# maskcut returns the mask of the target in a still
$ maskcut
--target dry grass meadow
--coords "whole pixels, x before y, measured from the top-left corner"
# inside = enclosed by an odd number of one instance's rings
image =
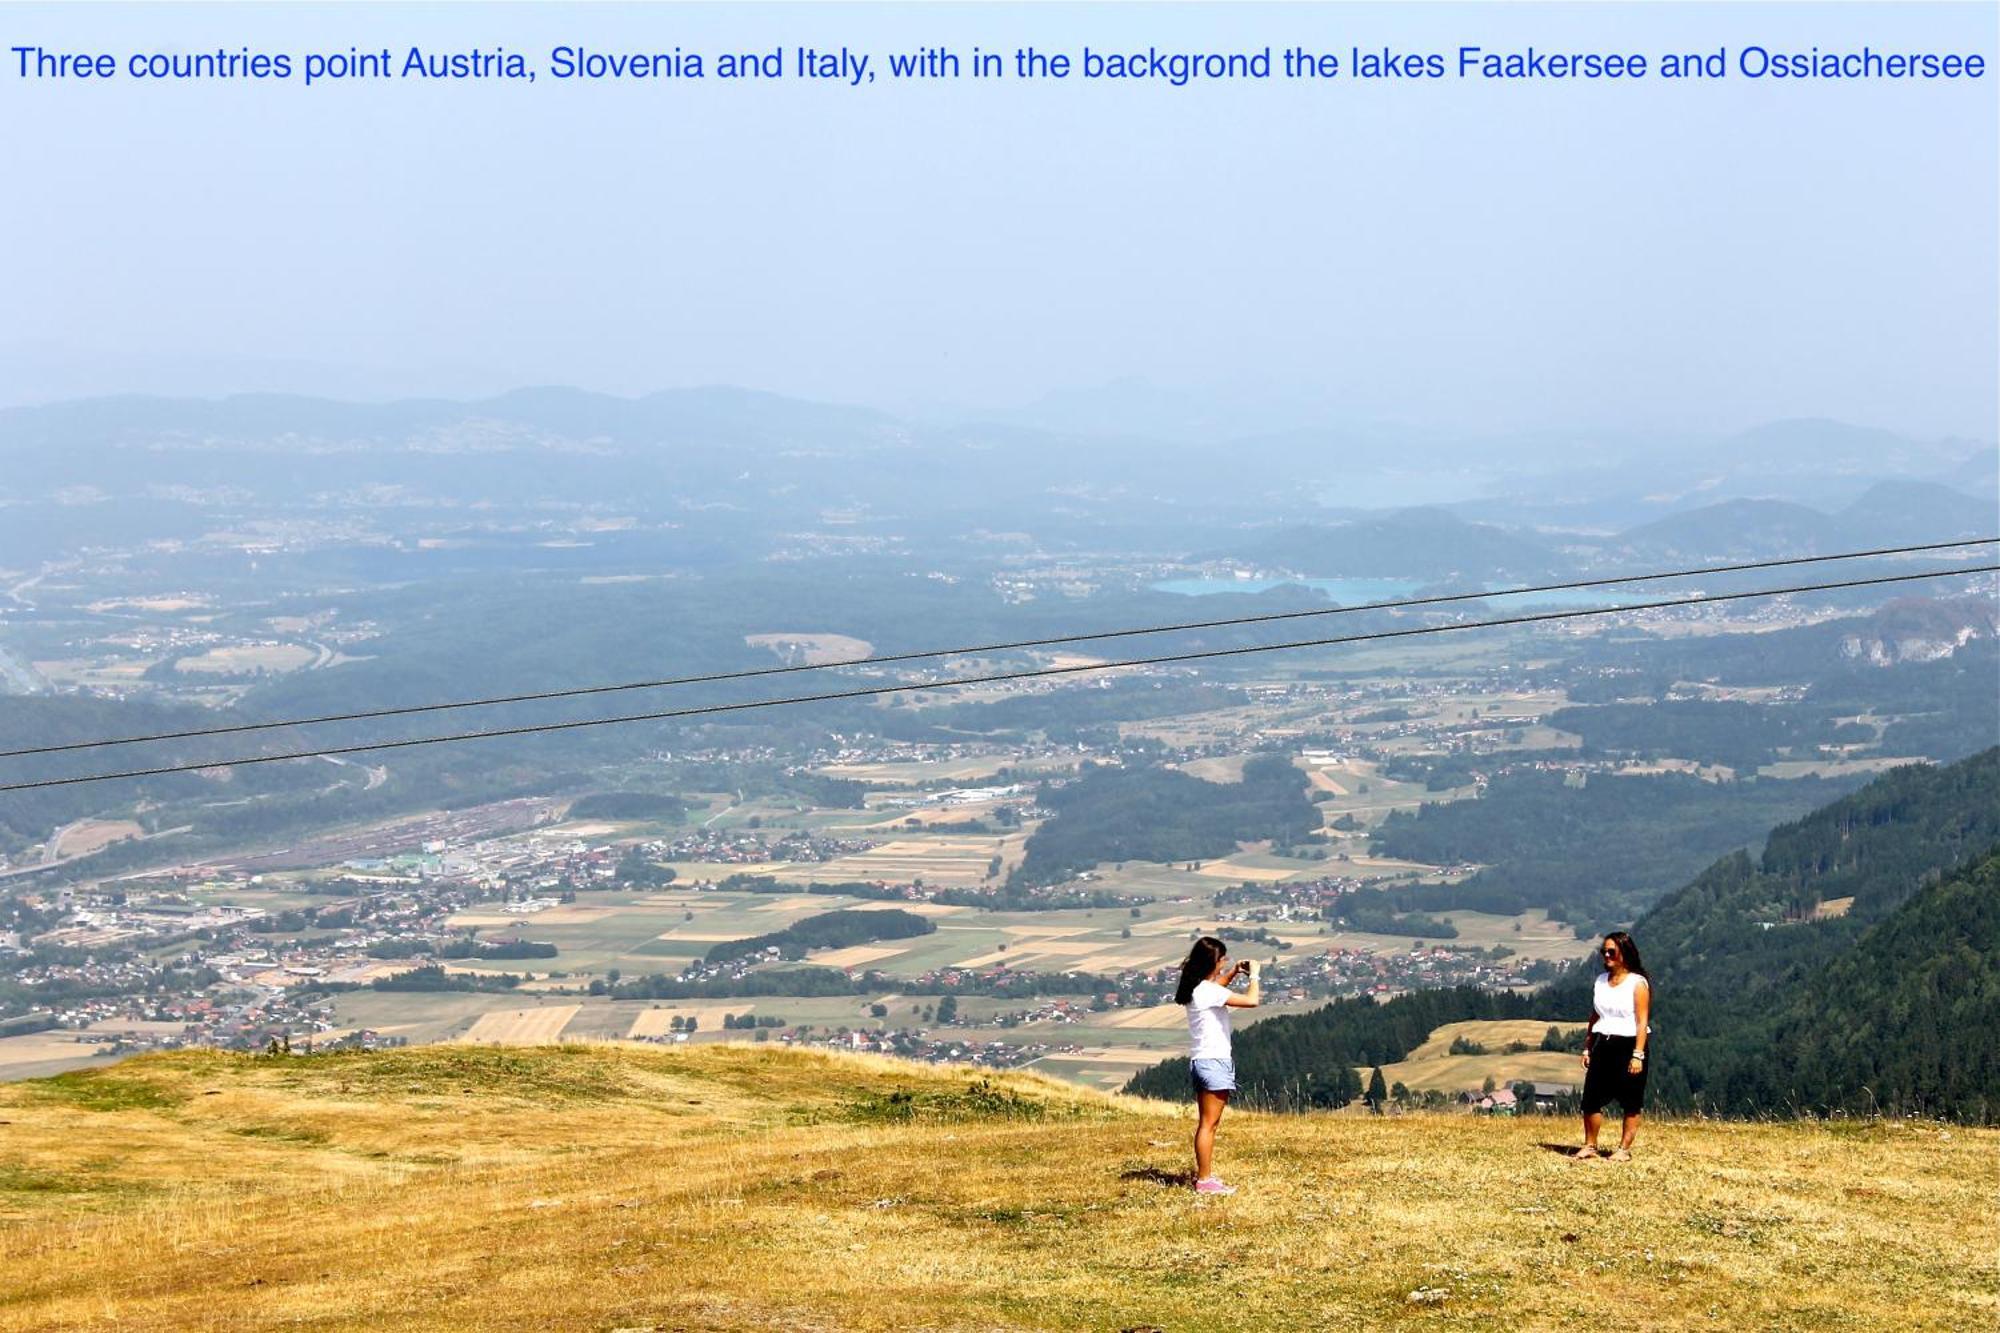
[[[180,1052],[0,1090],[0,1328],[237,1329],[1308,1329],[1444,1328],[1845,1329],[1991,1327],[2000,1311],[2000,1133],[1919,1123],[1649,1124],[1633,1164],[1576,1165],[1543,1146],[1571,1135],[1566,1122],[1443,1116],[1277,1116],[1231,1111],[1217,1161],[1241,1194],[1198,1201],[1181,1185],[1189,1112],[1036,1079],[740,1044],[659,1050],[594,1044],[530,1049],[447,1046],[295,1058]]]

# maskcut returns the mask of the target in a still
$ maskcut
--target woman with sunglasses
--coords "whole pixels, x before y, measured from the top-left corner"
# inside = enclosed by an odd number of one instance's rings
[[[1583,1059],[1586,1072],[1582,1101],[1584,1144],[1575,1155],[1579,1161],[1599,1160],[1598,1138],[1607,1102],[1617,1100],[1624,1115],[1620,1146],[1610,1154],[1610,1161],[1629,1161],[1644,1103],[1651,1000],[1649,979],[1631,935],[1620,930],[1605,936],[1600,950],[1604,968],[1596,979]]]

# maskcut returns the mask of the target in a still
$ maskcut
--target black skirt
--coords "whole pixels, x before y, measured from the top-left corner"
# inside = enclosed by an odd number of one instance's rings
[[[1643,1108],[1647,1076],[1645,1064],[1637,1075],[1629,1073],[1630,1061],[1636,1047],[1636,1039],[1632,1037],[1600,1036],[1592,1040],[1581,1104],[1582,1114],[1589,1115],[1600,1113],[1609,1102],[1616,1101],[1625,1115],[1638,1114]]]

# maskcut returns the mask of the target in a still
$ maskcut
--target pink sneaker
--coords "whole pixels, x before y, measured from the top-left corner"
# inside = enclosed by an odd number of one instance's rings
[[[1236,1192],[1235,1188],[1224,1183],[1219,1178],[1209,1177],[1197,1181],[1194,1186],[1194,1190],[1198,1193],[1205,1194],[1230,1195]]]

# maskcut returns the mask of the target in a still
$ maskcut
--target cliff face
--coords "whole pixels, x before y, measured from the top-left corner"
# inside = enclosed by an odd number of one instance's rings
[[[1967,598],[1948,600],[1908,599],[1894,602],[1862,620],[1840,642],[1842,657],[1881,666],[1946,658],[1973,641],[1995,637],[2000,631],[2000,609],[1991,599]]]

